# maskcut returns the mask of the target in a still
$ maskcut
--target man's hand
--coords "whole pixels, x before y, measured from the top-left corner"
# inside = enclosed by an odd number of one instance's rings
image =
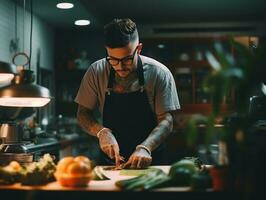
[[[106,128],[104,130],[103,129],[99,135],[98,135],[100,147],[103,152],[108,155],[109,158],[117,160],[116,161],[117,164],[120,157],[119,152],[119,146],[116,139],[112,133],[110,129]]]
[[[140,149],[136,149],[133,154],[132,154],[127,162],[127,163],[124,164],[123,168],[136,168],[140,169],[142,168],[146,168],[150,165],[152,161],[152,157],[150,155],[146,150],[142,148],[138,148]]]

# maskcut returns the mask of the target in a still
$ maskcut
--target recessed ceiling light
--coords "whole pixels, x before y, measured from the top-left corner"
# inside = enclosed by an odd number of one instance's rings
[[[158,44],[157,47],[161,49],[165,48],[165,45],[163,44]]]
[[[76,20],[75,23],[75,25],[81,26],[85,26],[90,24],[90,21],[88,20]]]
[[[57,8],[62,9],[70,9],[74,7],[74,4],[70,3],[62,2],[63,3],[58,3],[56,6]]]
[[[261,89],[264,94],[266,95],[266,86],[263,82],[261,88]]]

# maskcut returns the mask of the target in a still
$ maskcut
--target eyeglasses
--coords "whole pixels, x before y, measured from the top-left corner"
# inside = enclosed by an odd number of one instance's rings
[[[106,57],[107,62],[111,65],[113,66],[117,66],[119,63],[120,61],[122,65],[132,65],[135,55],[137,51],[138,46],[137,46],[132,55],[130,55],[120,59],[109,56]]]

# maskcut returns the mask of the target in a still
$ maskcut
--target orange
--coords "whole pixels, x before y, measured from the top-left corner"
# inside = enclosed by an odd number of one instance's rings
[[[71,175],[85,175],[91,172],[91,170],[90,165],[85,164],[87,163],[75,161],[71,163],[67,166],[66,170],[66,174],[67,173]]]
[[[92,163],[90,159],[84,156],[80,156],[74,157],[70,156],[64,158],[59,161],[57,165],[57,169],[54,175],[59,183],[63,186],[70,186],[74,187],[83,186],[87,186],[89,182],[92,178]]]
[[[69,164],[73,162],[74,162],[74,157],[69,156],[69,157],[62,158],[58,163],[57,166],[57,172],[60,173],[66,173],[66,170]]]
[[[75,157],[74,161],[79,161],[77,162],[81,161],[90,165],[91,163],[90,159],[85,156],[81,156],[83,155]]]

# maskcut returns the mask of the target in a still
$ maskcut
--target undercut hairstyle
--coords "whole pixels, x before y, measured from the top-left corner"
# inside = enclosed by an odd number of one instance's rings
[[[137,38],[138,40],[138,33],[136,25],[131,19],[126,18],[124,19],[115,19],[113,20],[109,23],[104,26],[104,30],[105,46],[111,48],[119,48],[127,46],[129,43],[135,41]]]

